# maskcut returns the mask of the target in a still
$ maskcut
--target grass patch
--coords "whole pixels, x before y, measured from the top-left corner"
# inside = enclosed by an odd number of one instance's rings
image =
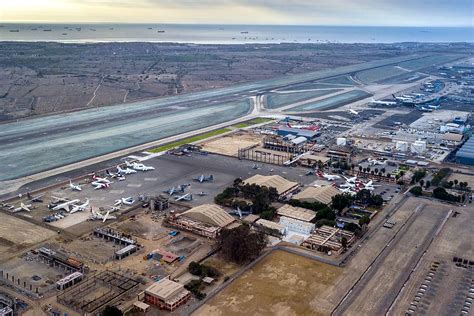
[[[157,153],[169,150],[176,147],[190,143],[191,143],[215,136],[223,134],[231,131],[231,129],[227,128],[223,128],[221,129],[215,130],[213,131],[183,139],[172,143],[167,144],[148,150],[148,152],[155,153]]]
[[[258,124],[266,123],[272,121],[273,121],[273,119],[265,118],[257,118],[249,121],[243,122],[232,126],[232,127],[237,128],[243,128]]]

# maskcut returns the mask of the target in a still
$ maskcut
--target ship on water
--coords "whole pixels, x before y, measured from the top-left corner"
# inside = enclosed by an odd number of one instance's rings
[[[12,29],[14,30],[10,30],[10,32],[19,32],[19,30],[17,29]]]

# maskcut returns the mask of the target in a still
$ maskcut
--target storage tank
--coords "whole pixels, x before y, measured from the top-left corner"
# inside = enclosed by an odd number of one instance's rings
[[[416,140],[411,146],[411,150],[413,153],[420,154],[426,151],[426,142],[424,141]]]
[[[400,151],[404,152],[408,150],[408,143],[404,141],[397,141],[396,144],[396,150],[399,151]]]
[[[341,138],[337,138],[336,143],[336,145],[341,146],[346,146],[347,142],[347,139],[345,138],[339,137]]]

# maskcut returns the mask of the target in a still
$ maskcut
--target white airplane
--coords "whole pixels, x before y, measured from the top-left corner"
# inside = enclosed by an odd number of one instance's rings
[[[79,211],[84,211],[89,204],[89,199],[86,199],[85,203],[78,205],[72,205],[72,206],[68,212],[71,214],[75,213]]]
[[[309,153],[304,153],[302,154],[301,154],[295,157],[294,159],[290,160],[284,162],[284,165],[291,165],[299,160],[303,157]]]
[[[203,173],[202,175],[198,177],[193,179],[193,180],[201,183],[206,182],[212,182],[213,180],[214,179],[212,174],[208,176],[205,176]]]
[[[117,173],[119,174],[123,174],[128,175],[137,173],[137,171],[133,169],[127,167],[126,169],[123,169],[119,166],[117,166]]]
[[[380,105],[386,105],[388,106],[397,105],[397,102],[393,101],[386,101],[380,100],[376,100],[372,98],[371,104]]]
[[[110,187],[111,182],[98,182],[96,181],[91,183],[95,190],[102,189],[104,189]]]
[[[408,97],[402,96],[396,97],[398,96],[392,95],[396,100],[404,102],[411,101],[413,101],[413,99]]]
[[[92,176],[92,180],[93,178],[94,182],[99,183],[111,183],[111,181],[106,178],[102,178],[97,176],[95,174]]]
[[[349,109],[348,112],[353,115],[359,115],[359,112],[356,111],[352,109]]]
[[[132,197],[128,197],[126,198],[122,198],[115,201],[114,206],[119,206],[123,204],[126,205],[132,205],[135,201]]]
[[[155,168],[151,166],[147,166],[143,164],[135,162],[131,163],[129,161],[125,161],[127,167],[132,168],[136,170],[145,172],[146,171],[154,170]]]
[[[355,191],[350,188],[342,188],[344,189],[339,188],[340,192],[345,193],[352,195],[355,195],[356,193]]]
[[[91,210],[92,215],[91,215],[90,219],[93,220],[102,220],[102,222],[106,222],[104,221],[109,220],[116,219],[116,217],[111,215],[110,216],[111,210],[108,210],[105,215],[99,212],[97,212],[93,210]]]
[[[340,177],[341,176],[328,174],[320,172],[319,171],[318,176],[325,178],[326,180],[333,181],[337,179],[340,179]]]
[[[82,190],[80,186],[78,185],[73,184],[71,180],[70,179],[70,183],[69,185],[70,189],[72,189],[74,191],[80,191]]]
[[[387,163],[384,161],[379,160],[375,159],[369,158],[368,159],[367,161],[374,166],[375,165],[384,165]]]
[[[363,189],[368,189],[366,190],[372,191],[376,188],[374,187],[378,187],[380,185],[374,185],[372,180],[368,181],[368,182],[363,184]]]
[[[357,176],[351,177],[352,178],[348,178],[344,176],[343,176],[346,180],[346,182],[351,184],[355,184],[357,180]]]
[[[185,200],[187,201],[191,201],[192,199],[192,195],[189,193],[187,193],[181,196],[178,196],[174,199],[177,201]]]
[[[80,200],[78,199],[73,199],[75,200],[67,201],[65,202],[57,205],[52,208],[52,211],[57,211],[62,209],[68,212],[70,211],[70,207],[75,204],[80,202]]]
[[[30,210],[31,204],[26,205],[22,202],[21,202],[19,207],[15,208],[14,208],[13,212],[17,212],[24,211],[31,212],[31,208]]]

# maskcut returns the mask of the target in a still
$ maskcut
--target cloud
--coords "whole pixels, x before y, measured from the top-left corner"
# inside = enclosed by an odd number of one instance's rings
[[[62,11],[55,7],[50,8],[52,19],[58,19],[63,15],[64,19],[68,19],[101,22],[194,23],[289,24],[371,25],[432,26],[453,26],[457,25],[472,26],[472,16],[474,1],[470,0],[39,0],[36,1],[18,0],[12,3],[24,1],[31,2],[31,10],[18,10],[14,13],[8,14],[8,9],[14,5],[0,4],[0,11],[6,12],[3,18],[7,19],[11,14],[16,16],[37,14],[47,18],[49,10],[44,6],[40,6],[40,2],[62,3],[67,10]]]

